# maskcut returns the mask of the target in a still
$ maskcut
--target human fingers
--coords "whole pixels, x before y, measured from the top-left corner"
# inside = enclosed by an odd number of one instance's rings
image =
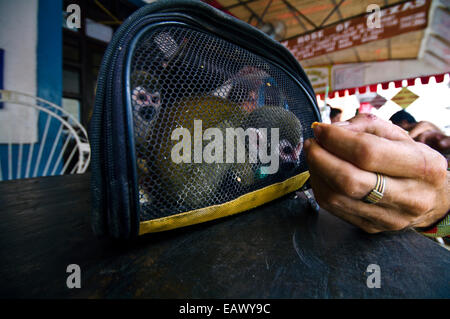
[[[367,114],[359,114],[351,119],[345,122],[341,122],[335,123],[332,125],[340,126],[353,131],[358,132],[363,132],[368,133],[384,138],[391,140],[410,140],[409,133],[397,125],[393,125],[391,122],[385,121],[379,118],[372,114]]]
[[[376,174],[362,170],[354,165],[339,158],[322,147],[313,139],[308,139],[305,144],[305,150],[309,168],[311,172],[318,175],[331,186],[334,190],[345,194],[354,199],[361,199],[371,190],[376,181]]]
[[[450,137],[446,136],[440,132],[436,131],[426,131],[416,137],[415,140],[418,142],[424,143],[428,145],[434,149],[442,153],[447,153],[450,149]]]
[[[311,176],[318,176],[335,192],[353,199],[360,201],[375,187],[377,179],[375,173],[362,170],[352,164],[341,159],[330,153],[319,145],[316,141],[310,139],[305,142],[306,157],[308,164]],[[385,182],[385,189],[383,198],[377,204],[394,209],[400,212],[413,216],[418,216],[429,210],[428,204],[434,201],[433,193],[428,191],[428,185],[422,185],[420,180],[404,178],[396,178],[389,176],[384,176]]]
[[[437,156],[423,151],[412,139],[404,140],[391,140],[368,133],[364,132],[351,130],[338,126],[321,123],[314,126],[314,134],[319,144],[329,152],[342,159],[353,164],[363,170],[373,172],[377,172],[392,176],[405,177],[422,177],[430,171],[433,167],[430,162]],[[368,129],[368,131],[374,131],[374,129]],[[373,121],[374,125],[378,125]]]
[[[437,131],[426,131],[415,137],[415,141],[422,143],[423,143],[438,151],[441,151],[440,142],[443,137],[445,137],[443,134]]]
[[[410,225],[409,219],[399,214],[394,210],[376,205],[372,205],[356,200],[350,198],[335,191],[317,174],[311,173],[311,184],[316,200],[321,207],[340,218],[360,228],[369,233],[376,233],[384,231],[391,231],[400,230],[406,228]]]
[[[416,137],[427,131],[437,131],[441,133],[442,133],[440,129],[435,125],[429,122],[425,121],[422,121],[418,123],[410,130],[409,135],[411,138],[416,139]]]

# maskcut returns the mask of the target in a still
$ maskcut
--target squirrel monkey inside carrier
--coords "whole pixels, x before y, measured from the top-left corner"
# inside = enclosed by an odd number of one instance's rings
[[[161,103],[158,89],[150,90],[150,85],[146,88],[142,86],[135,87],[132,95],[135,117],[135,131],[136,151],[141,189],[140,194],[141,201],[164,201],[190,210],[202,207],[208,202],[222,202],[234,199],[237,194],[245,194],[260,180],[291,172],[300,165],[300,156],[303,144],[302,127],[298,118],[291,112],[282,107],[272,106],[261,106],[250,112],[236,102],[213,95],[199,95],[181,99],[165,108]],[[256,145],[252,145],[250,138],[244,140],[245,153],[249,154],[251,146],[256,147],[258,154],[264,153],[279,162],[279,170],[269,176],[264,170],[265,164],[258,160],[252,162],[248,155],[243,162],[227,162],[227,148],[224,140],[227,135],[227,129],[241,128],[246,132],[254,132],[258,137]],[[201,154],[210,153],[212,157],[222,159],[215,162],[209,162],[204,158],[199,162],[195,160],[198,155],[194,151],[196,121],[201,121]],[[181,128],[190,132],[189,139],[180,152],[175,147],[180,144],[181,134],[176,134]],[[156,81],[144,72],[140,71],[139,76],[144,78],[154,88],[158,88]],[[179,154],[187,161],[173,161],[174,152]],[[278,129],[278,140],[273,141],[273,129]],[[207,136],[208,129],[215,129],[216,134]],[[222,141],[217,141],[218,135],[222,137]],[[263,138],[267,143],[259,143]]]

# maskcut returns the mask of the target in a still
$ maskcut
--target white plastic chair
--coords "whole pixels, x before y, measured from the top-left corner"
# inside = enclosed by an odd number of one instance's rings
[[[87,134],[85,128],[70,114],[61,107],[43,99],[21,92],[6,90],[0,90],[0,103],[4,104],[0,111],[0,132],[3,136],[0,142],[0,181],[33,177],[69,174],[80,174],[85,172],[90,162],[90,148]],[[1,113],[14,107],[19,111],[21,107],[24,116],[17,116],[5,119],[6,113]],[[35,142],[23,141],[23,135],[27,135],[35,137]],[[31,134],[26,130],[34,130]],[[25,109],[30,107],[33,111]],[[14,137],[14,131],[18,132]]]

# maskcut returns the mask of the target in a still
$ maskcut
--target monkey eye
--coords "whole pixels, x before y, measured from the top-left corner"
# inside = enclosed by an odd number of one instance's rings
[[[160,103],[160,97],[159,93],[153,93],[155,94],[150,94],[150,102],[151,102],[153,106],[158,107]]]
[[[294,149],[290,146],[285,146],[284,148],[283,146],[282,152],[285,154],[292,154],[293,150]]]
[[[132,92],[132,98],[133,102],[139,106],[144,106],[148,103],[149,99],[149,97],[146,90],[143,88],[139,86],[135,88],[134,88]]]
[[[283,159],[289,159],[294,153],[294,149],[289,141],[285,140],[281,140],[279,145],[279,149],[280,155]]]
[[[133,88],[132,97],[132,99],[134,104],[139,107],[144,106],[152,106],[156,108],[160,106],[161,102],[160,96],[159,92],[151,93],[150,94],[147,90],[140,86]]]
[[[138,98],[141,102],[146,102],[147,100],[147,96],[143,93],[139,93]]]

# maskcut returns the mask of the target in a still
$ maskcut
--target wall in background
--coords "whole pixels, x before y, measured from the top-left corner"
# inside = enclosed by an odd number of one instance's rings
[[[4,51],[4,89],[15,90],[35,95],[37,90],[37,80],[36,76],[37,64],[37,56],[36,52],[37,44],[37,24],[38,0],[17,0],[15,1],[0,1],[0,46]],[[10,136],[14,142],[37,142],[37,119],[34,112],[29,108],[12,105],[4,104],[0,112],[0,143],[5,143]],[[13,124],[19,121],[25,124],[22,128]]]
[[[60,105],[62,97],[62,1],[54,0],[19,0],[17,1],[0,1],[0,48],[5,49],[5,69],[4,88],[30,94]],[[28,155],[30,155],[31,175],[41,176],[45,170],[46,158],[52,158],[55,164],[57,156],[49,157],[53,149],[57,154],[61,148],[61,142],[57,142],[52,148],[61,124],[55,120],[49,120],[46,113],[38,113],[32,108],[11,103],[4,103],[4,108],[0,110],[0,167],[2,176],[25,176]],[[15,163],[22,163],[20,170]],[[15,164],[9,166],[8,161]],[[19,161],[20,153],[23,160]],[[9,141],[12,145],[8,146]]]

